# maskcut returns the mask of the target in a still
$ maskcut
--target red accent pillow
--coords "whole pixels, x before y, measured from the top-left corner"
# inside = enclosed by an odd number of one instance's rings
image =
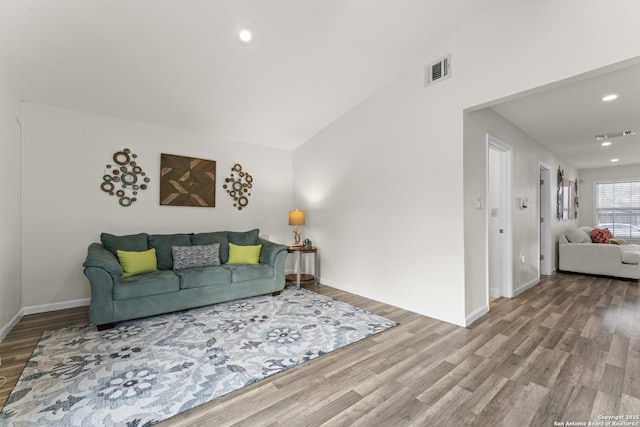
[[[590,236],[593,243],[596,243],[609,244],[609,240],[612,236],[611,237],[611,232],[607,229],[600,229],[596,228],[591,231]]]
[[[607,237],[610,239],[614,238],[612,233],[608,228],[604,228],[605,232],[607,233]]]

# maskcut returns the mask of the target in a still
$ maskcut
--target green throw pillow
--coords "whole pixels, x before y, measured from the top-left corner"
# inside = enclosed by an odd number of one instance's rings
[[[229,258],[227,264],[258,264],[262,245],[246,246],[242,246],[229,243]]]
[[[157,261],[155,248],[153,248],[145,251],[137,252],[117,250],[117,255],[123,270],[123,277],[127,277],[157,271]]]
[[[618,241],[614,239],[610,239],[609,242],[611,244],[619,245],[620,244],[619,241]]]

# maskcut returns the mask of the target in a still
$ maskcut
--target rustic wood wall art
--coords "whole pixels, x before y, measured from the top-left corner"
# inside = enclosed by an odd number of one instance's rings
[[[109,195],[117,197],[120,205],[124,207],[130,206],[137,201],[138,192],[147,189],[150,179],[142,169],[137,162],[137,155],[133,153],[127,147],[122,150],[114,153],[113,158],[114,164],[107,164],[104,171],[102,182],[100,186],[101,190]]]
[[[160,201],[160,205],[208,207],[215,207],[216,161],[161,153]]]
[[[225,183],[223,187],[229,195],[234,201],[234,206],[239,210],[241,210],[248,205],[251,194],[251,190],[253,186],[253,178],[250,174],[243,170],[242,166],[237,163],[231,168],[231,173],[229,177],[225,179]]]

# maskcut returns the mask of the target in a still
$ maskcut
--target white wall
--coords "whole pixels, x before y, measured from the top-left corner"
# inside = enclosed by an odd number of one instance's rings
[[[424,60],[312,138],[294,153],[294,205],[309,212],[308,233],[321,250],[322,278],[324,282],[430,316],[463,325],[476,306],[465,302],[465,294],[482,292],[483,279],[465,284],[466,278],[482,273],[475,268],[484,264],[484,252],[465,252],[464,246],[479,247],[484,245],[484,233],[464,233],[465,227],[473,227],[474,217],[465,216],[464,205],[469,195],[463,185],[463,110],[640,55],[640,28],[634,20],[640,11],[640,3],[633,1],[602,2],[593,0],[504,0],[425,55]],[[452,54],[452,77],[427,88],[422,87],[423,65],[448,53]],[[609,17],[617,23],[599,32],[603,16]]]
[[[419,89],[419,82],[402,79],[370,98],[299,148],[294,152],[294,204],[308,213],[306,228],[311,239],[319,248],[322,282],[352,292],[456,323],[462,320],[454,314],[461,314],[464,306],[463,288],[455,285],[463,282],[463,269],[456,268],[455,260],[463,261],[461,192],[462,186],[461,174],[447,168],[451,158],[461,158],[462,150],[450,142],[449,130],[456,129],[455,120],[447,109],[438,109],[426,114],[424,92]],[[449,123],[444,129],[437,129],[437,123]],[[449,204],[454,193],[456,200]]]
[[[559,165],[564,171],[565,178],[574,181],[578,178],[578,170],[568,162],[558,157],[547,148],[490,108],[486,108],[465,114],[464,158],[465,206],[465,258],[474,264],[466,270],[465,281],[466,315],[487,309],[486,263],[487,245],[483,236],[485,228],[487,211],[490,207],[485,205],[484,209],[476,209],[476,198],[485,199],[486,184],[486,137],[487,133],[507,144],[513,148],[512,195],[511,205],[513,236],[512,267],[514,294],[539,281],[539,205],[539,166],[541,162],[551,168],[553,180],[549,204],[553,207],[546,217],[551,220],[553,267],[557,269],[557,237],[566,229],[578,225],[576,220],[558,221],[555,216],[556,196],[556,175]],[[529,207],[522,209],[519,202],[521,197],[527,197]],[[525,263],[521,263],[521,255],[525,255]]]
[[[287,222],[287,213],[291,206],[292,152],[212,138],[203,135],[25,102],[23,106],[23,231],[22,270],[23,306],[28,307],[80,300],[90,297],[89,285],[81,271],[88,244],[99,240],[100,233],[125,234],[143,232],[153,233],[196,232],[223,230],[246,230],[257,227],[272,240],[286,243],[290,232]],[[160,152],[215,160],[217,169],[216,208],[159,206],[159,174]],[[112,154],[126,147],[138,155],[138,163],[152,180],[147,190],[139,193],[137,202],[126,208],[120,206],[115,198],[100,190],[105,165],[112,162]],[[254,177],[253,190],[248,207],[240,211],[233,207],[232,198],[221,188],[234,163],[239,163]]]
[[[21,308],[20,245],[20,186],[21,158],[20,135],[19,126],[16,120],[20,115],[20,103],[11,92],[10,85],[6,78],[0,60],[0,192],[2,199],[0,207],[0,341],[8,331],[8,323],[12,321]]]
[[[595,210],[594,212],[595,201],[594,186],[596,182],[617,179],[623,179],[640,178],[640,165],[629,165],[624,166],[590,169],[583,169],[579,171],[579,201],[580,207],[578,221],[580,226],[589,226],[593,227],[595,223]]]

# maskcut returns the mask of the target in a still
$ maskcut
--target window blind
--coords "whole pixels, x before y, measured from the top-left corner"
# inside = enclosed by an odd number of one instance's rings
[[[596,226],[602,228],[609,228],[615,237],[635,240],[640,238],[640,179],[628,179],[603,182],[596,182],[595,186],[596,218]]]

